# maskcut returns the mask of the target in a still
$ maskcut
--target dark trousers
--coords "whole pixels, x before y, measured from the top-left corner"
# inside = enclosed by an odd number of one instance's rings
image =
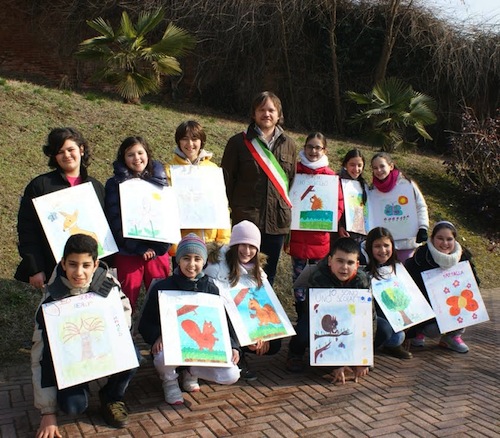
[[[283,247],[284,239],[285,235],[274,235],[262,233],[261,238],[261,246],[260,251],[268,256],[266,268],[265,266],[264,270],[268,276],[268,280],[272,287],[275,277],[278,263],[282,247]]]

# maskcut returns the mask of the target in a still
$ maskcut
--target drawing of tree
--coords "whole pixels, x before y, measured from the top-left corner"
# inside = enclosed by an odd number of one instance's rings
[[[405,294],[404,290],[397,288],[388,288],[382,291],[381,296],[382,301],[388,310],[395,311],[399,312],[402,318],[405,325],[411,324],[413,322],[411,320],[405,312],[405,310],[408,306],[410,302],[410,297]]]
[[[82,361],[91,359],[95,356],[92,350],[92,338],[91,334],[94,332],[103,332],[105,327],[102,318],[96,317],[90,317],[86,318],[82,318],[79,324],[71,322],[65,322],[63,329],[63,342],[65,343],[79,336],[81,340],[81,349],[82,353],[81,358]]]

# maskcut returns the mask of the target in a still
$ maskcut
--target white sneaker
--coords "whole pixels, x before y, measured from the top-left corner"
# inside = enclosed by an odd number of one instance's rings
[[[182,374],[182,386],[184,391],[189,392],[199,392],[200,388],[197,377],[192,375],[188,370],[184,370]]]
[[[165,400],[168,404],[175,405],[180,405],[184,403],[183,396],[178,383],[178,379],[174,379],[176,380],[163,381],[163,387]]]

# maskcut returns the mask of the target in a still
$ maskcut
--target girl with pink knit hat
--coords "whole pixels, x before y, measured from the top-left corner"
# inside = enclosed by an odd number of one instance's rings
[[[228,289],[237,285],[239,281],[243,279],[254,287],[262,287],[263,283],[267,276],[263,269],[266,261],[266,256],[260,252],[261,234],[257,226],[248,220],[244,220],[233,226],[229,244],[222,246],[214,244],[209,245],[208,264],[205,270],[205,274],[212,278],[218,287]],[[277,353],[281,346],[281,339],[266,341],[259,340],[256,344],[241,348],[243,352],[239,365],[242,370],[241,376],[247,381],[256,380],[256,375],[247,369],[247,365],[244,356],[245,352],[261,355],[271,355]]]

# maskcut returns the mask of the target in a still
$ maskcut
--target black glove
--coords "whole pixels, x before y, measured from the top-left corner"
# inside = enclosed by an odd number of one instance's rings
[[[420,228],[422,229],[419,229],[416,237],[416,241],[417,243],[421,243],[428,240],[428,234],[426,229]]]

